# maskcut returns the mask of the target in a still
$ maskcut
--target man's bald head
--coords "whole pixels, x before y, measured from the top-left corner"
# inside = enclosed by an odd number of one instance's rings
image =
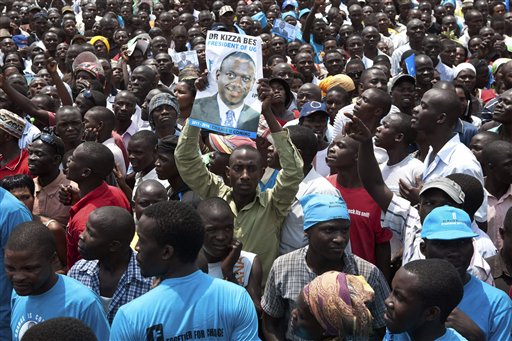
[[[115,206],[105,206],[97,209],[92,212],[89,217],[89,223],[94,226],[94,229],[100,234],[111,241],[119,241],[124,246],[129,246],[135,234],[135,223],[130,213],[126,209]]]
[[[136,217],[136,219],[140,219],[144,209],[150,206],[155,203],[164,201],[168,201],[167,190],[158,180],[149,179],[142,182],[137,188],[135,192],[134,199],[134,210]]]

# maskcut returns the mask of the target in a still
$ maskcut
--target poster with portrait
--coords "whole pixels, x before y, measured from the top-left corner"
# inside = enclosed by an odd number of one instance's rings
[[[297,37],[301,36],[302,34],[299,27],[287,23],[283,20],[279,19],[275,19],[274,24],[271,31],[272,33],[280,36],[290,41],[297,39]]]
[[[205,90],[197,92],[189,121],[190,125],[226,134],[239,135],[255,139],[261,110],[261,104],[257,96],[257,80],[263,78],[262,65],[261,38],[226,32],[208,31],[206,43],[206,57],[208,72],[208,85]]]
[[[193,50],[191,51],[179,52],[175,53],[172,55],[172,59],[174,63],[178,68],[180,70],[181,70],[188,66],[193,66],[197,68],[199,68],[199,63],[197,53],[197,51]]]

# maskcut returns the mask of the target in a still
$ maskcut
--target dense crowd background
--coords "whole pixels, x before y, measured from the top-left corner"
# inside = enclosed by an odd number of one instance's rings
[[[480,0],[356,0],[154,1],[149,0],[41,1],[0,0],[0,340],[10,340],[369,340],[511,340],[512,327],[512,15],[508,2]],[[187,123],[197,94],[208,86],[206,31],[232,32],[261,38],[264,78],[254,83],[262,106],[256,139],[202,130]],[[221,84],[233,96],[239,96],[241,77],[235,73]],[[179,53],[195,50],[199,64],[191,65]]]

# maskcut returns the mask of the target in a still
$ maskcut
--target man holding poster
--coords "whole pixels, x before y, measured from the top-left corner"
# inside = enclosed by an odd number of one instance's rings
[[[209,85],[205,91],[197,92],[191,115],[191,125],[216,131],[255,138],[258,125],[261,105],[255,94],[255,80],[261,77],[261,48],[261,39],[231,33],[209,32],[208,37],[206,53],[210,73],[209,78]]]

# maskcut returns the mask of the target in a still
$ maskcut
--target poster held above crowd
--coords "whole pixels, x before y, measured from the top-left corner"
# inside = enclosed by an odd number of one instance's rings
[[[258,99],[256,91],[257,85],[256,80],[263,78],[262,65],[261,42],[260,37],[252,37],[231,33],[208,31],[206,45],[206,58],[208,69],[208,87],[203,91],[197,92],[191,114],[190,121],[191,125],[222,133],[255,138],[261,110],[261,104]]]

